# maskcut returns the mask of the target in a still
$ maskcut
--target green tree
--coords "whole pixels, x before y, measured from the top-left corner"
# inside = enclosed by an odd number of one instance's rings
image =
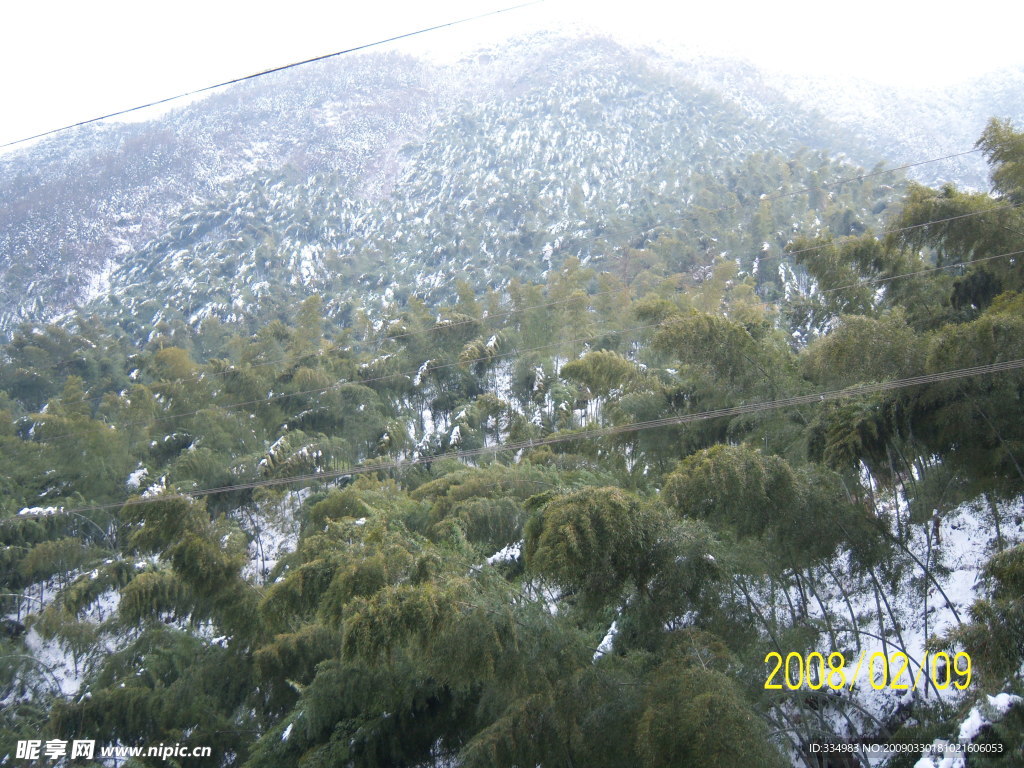
[[[788,763],[769,739],[765,723],[756,715],[736,684],[730,677],[716,670],[698,667],[670,660],[652,672],[645,702],[646,707],[639,723],[637,736],[642,765],[654,768],[685,766],[700,766],[704,768],[730,768],[741,765],[762,768],[780,768]]]
[[[584,603],[594,605],[614,605],[620,600],[627,582],[642,591],[646,590],[655,566],[653,555],[661,521],[655,511],[617,488],[590,488],[551,500],[528,523],[525,530],[524,556],[527,567],[580,596]]]

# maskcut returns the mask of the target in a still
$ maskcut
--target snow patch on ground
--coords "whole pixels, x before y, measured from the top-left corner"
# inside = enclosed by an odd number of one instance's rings
[[[128,489],[137,489],[140,487],[141,483],[148,475],[148,469],[140,465],[139,468],[132,472],[128,477],[125,484]]]
[[[117,638],[109,637],[87,655],[77,657],[57,638],[45,638],[31,625],[23,637],[26,655],[34,660],[24,673],[29,678],[33,688],[37,684],[63,696],[74,696],[81,690],[83,682],[94,666],[117,647]],[[100,595],[79,614],[78,619],[98,626],[115,614],[120,600],[120,593],[114,589],[108,589]],[[34,609],[20,616],[26,620],[37,615],[61,593],[57,588],[50,588],[46,594],[46,599],[32,603]],[[8,620],[14,619],[14,615],[7,615]]]
[[[613,647],[615,638],[618,633],[617,621],[613,621],[607,632],[598,646],[593,655],[593,661],[596,661],[604,655],[610,652]]]
[[[55,693],[58,688],[61,695],[70,696],[77,694],[81,687],[86,673],[86,665],[77,662],[72,655],[65,650],[57,639],[45,639],[32,627],[25,635],[25,647],[40,668],[39,673],[45,676],[50,681]]]
[[[486,563],[490,565],[506,562],[513,562],[521,556],[521,552],[523,541],[520,541],[510,544],[486,558]]]
[[[964,721],[960,724],[957,744],[943,739],[936,739],[926,753],[915,763],[914,768],[966,768],[967,764],[960,749],[960,745],[971,743],[980,733],[984,727],[1002,718],[1013,706],[1021,704],[1024,699],[1018,696],[1007,693],[1001,693],[994,696],[986,696],[987,704],[973,707]]]
[[[102,268],[91,276],[88,283],[83,291],[81,303],[86,304],[102,296],[106,295],[110,292],[111,284],[111,277],[116,265],[114,260],[108,259]]]
[[[50,516],[63,513],[63,507],[58,507],[50,506],[48,507],[26,507],[21,509],[18,513],[19,516],[28,517],[39,517]]]
[[[250,537],[249,552],[249,561],[243,569],[243,575],[247,580],[263,583],[281,558],[294,551],[298,543],[300,528],[297,513],[302,504],[312,493],[312,489],[307,488],[289,492],[278,502],[265,501],[258,504],[255,511],[243,509],[236,511],[236,519]]]

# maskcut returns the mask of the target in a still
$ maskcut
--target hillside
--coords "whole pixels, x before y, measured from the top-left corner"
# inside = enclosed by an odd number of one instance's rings
[[[667,265],[673,272],[706,263],[724,253],[749,265],[766,244],[777,249],[796,233],[803,233],[810,216],[803,187],[856,174],[856,169],[802,148],[781,130],[750,121],[716,96],[649,69],[621,51],[598,49],[591,60],[573,55],[573,65],[519,76],[514,99],[505,92],[463,101],[400,150],[392,193],[369,199],[353,190],[354,179],[345,172],[304,177],[292,169],[276,176],[263,173],[236,184],[224,197],[186,214],[109,274],[109,293],[135,322],[170,320],[175,310],[191,326],[209,315],[227,323],[272,313],[313,291],[329,298],[327,316],[349,317],[354,306],[374,315],[375,305],[404,304],[412,294],[432,305],[452,298],[452,276],[466,280],[477,290],[505,290],[511,279],[538,280],[569,255],[600,269],[623,247],[641,248],[663,236],[680,239],[678,262]],[[849,185],[839,205],[821,198],[815,212],[820,217],[869,216],[884,208],[888,192],[858,183]],[[777,197],[767,221],[755,233],[749,203],[763,195]],[[738,230],[725,235],[719,228],[742,205]],[[105,312],[102,297],[90,310]]]
[[[600,259],[600,250],[637,244],[660,228],[708,230],[694,210],[742,203],[752,194],[786,193],[787,186],[832,181],[845,171],[822,169],[833,159],[806,157],[792,180],[767,169],[758,189],[740,189],[725,180],[759,151],[786,163],[803,147],[867,166],[904,163],[968,148],[988,115],[1014,117],[1023,114],[1011,82],[910,99],[874,90],[838,109],[837,95],[848,90],[809,83],[776,83],[747,66],[718,62],[673,62],[622,48],[605,40],[574,41],[541,36],[502,51],[487,51],[444,70],[396,54],[347,57],[235,87],[150,122],[84,127],[0,158],[0,192],[8,202],[0,213],[0,330],[9,333],[19,322],[52,320],[79,303],[126,299],[132,315],[154,316],[137,305],[148,299],[192,315],[231,318],[234,301],[250,306],[270,289],[252,274],[239,276],[228,263],[211,270],[211,253],[230,253],[250,263],[268,258],[286,268],[303,289],[339,296],[331,311],[343,312],[344,301],[411,281],[421,287],[456,267],[479,285],[499,283],[494,261],[536,264],[546,251]],[[957,179],[978,186],[980,159],[973,156],[956,167],[923,165],[917,179]],[[191,278],[189,303],[175,295],[173,271],[182,267]],[[803,212],[797,206],[779,218],[782,244]],[[640,207],[647,207],[639,237],[623,237]],[[760,244],[747,241],[719,249],[748,256]],[[149,286],[145,300],[130,289],[139,283]],[[350,258],[355,249],[367,255],[362,266]],[[880,120],[902,104],[898,120]],[[291,301],[287,288],[275,302]],[[488,279],[472,275],[487,266]]]
[[[85,129],[3,157],[2,184],[24,196],[5,210],[0,387],[0,763],[50,764],[27,753],[85,739],[98,748],[82,765],[108,765],[111,750],[173,745],[210,751],[181,764],[246,768],[340,766],[821,768],[811,745],[907,744],[887,768],[927,768],[929,750],[953,741],[972,751],[969,768],[1003,768],[1024,760],[1024,472],[1024,213],[1024,135],[1012,121],[986,120],[976,136],[991,191],[926,186],[884,169],[883,134],[842,126],[759,85],[759,73],[662,60],[603,41],[534,37],[507,51],[484,51],[444,70],[402,56],[357,56],[234,88],[153,122]],[[126,767],[170,764],[140,751]]]
[[[0,157],[0,188],[8,202],[0,213],[0,275],[0,325],[7,329],[20,318],[43,320],[102,293],[107,273],[153,238],[164,234],[192,205],[219,201],[233,185],[254,175],[275,174],[290,168],[303,177],[318,173],[342,174],[353,181],[353,189],[370,195],[390,187],[396,146],[410,139],[433,111],[434,100],[444,95],[427,87],[438,83],[427,66],[398,56],[347,60],[342,67],[321,68],[307,81],[285,73],[272,82],[232,89],[150,122],[89,126]]]

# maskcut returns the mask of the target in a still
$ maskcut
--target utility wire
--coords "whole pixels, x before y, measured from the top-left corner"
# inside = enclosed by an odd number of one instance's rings
[[[34,136],[0,145],[0,149],[5,147],[123,114],[278,72],[436,30],[465,23],[543,2],[543,0],[533,0],[529,2],[430,27],[367,44],[273,68],[153,102],[48,131]],[[783,198],[814,190],[824,191],[843,184],[975,153],[982,150],[977,147],[973,149],[844,178],[826,184],[804,186],[791,191],[762,195],[756,202]],[[999,210],[1019,207],[1022,203],[1018,203],[910,226],[890,231],[895,233]],[[573,298],[493,314],[488,319],[573,300]],[[706,210],[707,215],[745,207],[745,203],[738,202],[732,205]],[[770,256],[758,257],[760,262],[815,249],[809,248]],[[388,340],[394,340],[421,333],[417,331],[376,339],[378,343]],[[456,321],[440,328],[425,329],[429,332],[472,321]],[[273,360],[249,366],[249,368],[276,364]],[[54,371],[60,364],[74,361],[64,360],[47,366]],[[231,371],[218,372],[205,372],[196,376],[227,374]],[[87,399],[82,402],[96,402],[102,399],[103,395]],[[594,296],[617,291],[605,291],[587,295]]]
[[[532,0],[528,2],[424,28],[373,42],[275,67],[232,79],[108,114],[74,123],[0,145],[1,149],[126,114],[215,90],[220,88],[321,61],[375,47],[403,39],[493,16],[510,11],[516,10],[543,2],[543,0]]]
[[[883,234],[887,236],[894,235],[934,225],[947,223],[990,213],[1012,210],[1024,206],[1024,202],[995,206],[982,210],[948,217],[892,229],[885,230]],[[821,250],[822,245],[816,245],[794,250],[785,250],[779,253],[756,257],[758,264],[769,260]],[[1013,230],[1009,231],[1024,237],[1024,233],[1017,232]],[[842,242],[846,236],[841,236],[837,242]]]
[[[857,282],[817,291],[813,294],[806,294],[807,298],[811,298],[867,285],[887,283],[901,279],[959,267],[968,267],[974,264],[999,259],[1024,255],[1024,249],[1010,252],[988,256],[961,262],[956,262],[886,277],[881,277],[858,280]],[[750,305],[768,308],[778,308],[779,305],[769,302],[754,302]],[[818,250],[815,248],[807,250]]]
[[[591,440],[610,436],[733,416],[832,401],[927,384],[1024,369],[1024,358],[1009,361],[857,386],[845,389],[814,393],[711,410],[697,413],[555,435],[544,438],[511,442],[462,451],[370,463],[348,469],[270,479],[217,487],[177,492],[173,494],[190,498],[304,482],[321,482],[354,475],[397,470],[444,459],[460,460],[482,456],[519,451],[580,440]],[[164,500],[167,496],[152,496],[130,499],[125,502],[84,506],[69,511],[76,513],[113,509]]]
[[[858,285],[886,283],[908,277],[912,277],[956,267],[962,267],[992,260],[1017,256],[1024,254],[1024,249],[1011,252],[973,259],[965,262],[958,262],[951,264],[932,267],[898,275],[859,281],[855,283],[845,285],[823,291],[820,293],[839,291],[857,287]]]

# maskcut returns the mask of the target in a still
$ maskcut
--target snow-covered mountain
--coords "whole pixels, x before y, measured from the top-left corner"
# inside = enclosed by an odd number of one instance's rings
[[[233,184],[252,175],[271,175],[287,168],[296,174],[334,173],[348,180],[352,191],[371,196],[388,186],[397,144],[413,137],[436,107],[432,102],[445,91],[429,66],[397,55],[348,58],[341,67],[318,67],[232,88],[150,122],[99,124],[78,129],[0,157],[0,190],[6,203],[0,210],[0,326],[7,328],[21,319],[45,320],[105,292],[110,272],[195,205],[218,201]]]
[[[77,306],[148,326],[173,313],[194,324],[211,315],[227,322],[316,290],[335,298],[329,311],[341,316],[348,302],[379,304],[416,294],[440,299],[455,273],[479,286],[499,287],[514,276],[537,276],[567,254],[600,261],[616,247],[637,246],[634,233],[684,229],[696,249],[708,238],[697,212],[855,173],[827,158],[848,158],[857,165],[900,164],[970,146],[989,114],[1024,115],[1018,71],[980,87],[911,97],[872,89],[778,80],[738,63],[668,60],[599,39],[575,40],[540,36],[476,55],[445,69],[393,53],[354,56],[293,70],[234,87],[148,123],[85,126],[0,158],[0,332],[8,333],[20,322],[59,318]],[[981,183],[974,155],[918,177]],[[777,232],[782,243],[804,218],[794,206]],[[803,146],[826,154],[802,157],[794,174],[779,171]],[[768,153],[755,164],[775,169],[759,176],[748,164],[757,153]],[[761,243],[737,241],[731,245],[748,251]]]

